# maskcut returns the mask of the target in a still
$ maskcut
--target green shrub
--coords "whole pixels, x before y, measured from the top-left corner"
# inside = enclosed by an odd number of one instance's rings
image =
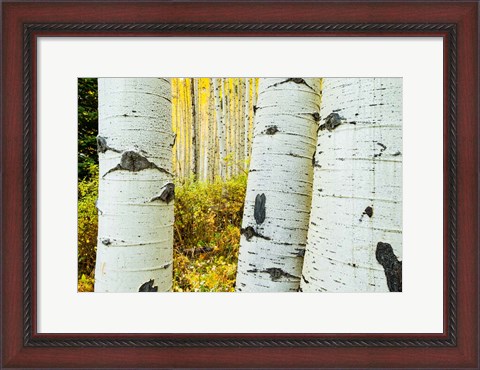
[[[246,176],[242,175],[233,179],[223,182],[218,180],[211,184],[207,183],[190,181],[176,187],[175,205],[174,272],[173,290],[189,292],[196,291],[204,291],[217,292],[234,291],[235,278],[237,265],[240,231],[246,188]]]
[[[79,280],[83,276],[93,279],[96,255],[97,233],[97,211],[95,203],[98,192],[98,166],[93,164],[88,169],[89,175],[86,179],[78,181],[78,271]]]

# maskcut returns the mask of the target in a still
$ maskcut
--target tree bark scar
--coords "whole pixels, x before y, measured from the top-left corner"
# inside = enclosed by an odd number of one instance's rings
[[[175,146],[177,135],[175,132],[173,135],[173,140],[170,146],[173,148]]]
[[[240,233],[245,236],[247,241],[250,241],[253,236],[258,237],[267,240],[271,240],[271,238],[260,234],[255,231],[253,227],[249,226],[245,228],[241,228]]]
[[[314,112],[313,114],[312,112],[312,116],[315,121],[318,122],[321,120],[320,114],[318,112]]]
[[[369,206],[364,210],[364,214],[366,214],[370,219],[373,215],[373,208],[370,206]]]
[[[310,86],[303,78],[289,78],[285,80],[274,84],[272,87],[276,87],[277,86],[285,83],[292,82],[298,84],[302,84],[306,86],[310,89],[314,91],[316,90]]]
[[[111,240],[107,238],[106,239],[102,239],[101,241],[103,245],[107,246],[111,244]]]
[[[160,195],[157,196],[151,199],[150,202],[157,200],[160,200],[167,203],[168,204],[174,199],[175,195],[175,185],[172,183],[167,183],[160,189],[161,191]]]
[[[101,136],[97,136],[96,140],[97,142],[97,152],[100,153],[104,153],[108,150],[119,153],[121,153],[122,152],[114,148],[109,147],[107,144],[106,138]]]
[[[137,152],[133,151],[126,151],[122,153],[121,159],[119,164],[105,173],[103,176],[104,177],[108,174],[115,171],[124,170],[133,172],[137,172],[148,169],[155,169],[161,172],[171,175],[170,172],[162,168],[158,167],[155,163],[151,162],[145,157]]]
[[[376,250],[376,258],[378,262],[382,265],[384,269],[388,287],[391,292],[402,292],[402,261],[399,261],[393,252],[393,249],[389,243],[378,242]]]
[[[323,130],[327,129],[328,131],[332,131],[335,129],[345,121],[346,120],[337,113],[331,113],[324,119],[325,123],[319,126],[319,130]]]
[[[255,197],[254,216],[255,220],[258,225],[262,224],[264,221],[266,217],[266,197],[264,193],[260,194],[257,194],[256,199]]]
[[[266,269],[261,271],[261,272],[270,274],[270,277],[272,281],[277,281],[283,277],[290,278],[299,279],[298,277],[291,274],[279,268],[266,268]]]
[[[278,127],[275,125],[271,126],[270,126],[263,132],[268,135],[273,135],[279,131]]]
[[[300,257],[304,257],[305,253],[305,249],[295,248],[295,252],[296,251],[298,252],[293,255]]]
[[[381,153],[374,154],[374,157],[378,157],[382,156],[383,152],[388,148],[385,145],[379,142],[377,142],[377,145],[381,147],[380,152]]]
[[[148,281],[141,285],[138,291],[141,292],[157,292],[158,290],[158,286],[153,286],[154,284],[154,280],[152,279]]]

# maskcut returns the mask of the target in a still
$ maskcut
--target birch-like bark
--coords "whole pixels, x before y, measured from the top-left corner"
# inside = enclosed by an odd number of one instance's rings
[[[247,160],[249,156],[249,138],[250,116],[250,78],[247,78],[245,84],[245,102],[244,115],[245,113],[244,120],[244,159]]]
[[[258,105],[255,119],[253,145],[241,234],[236,290],[243,292],[275,292],[296,291],[299,289],[311,202],[313,173],[312,158],[315,150],[320,100],[320,80],[313,78],[260,78]]]
[[[216,146],[217,138],[217,134],[215,118],[215,99],[214,88],[212,84],[210,84],[210,91],[208,103],[209,119],[209,133],[208,140],[209,144],[208,153],[208,168],[207,175],[208,181],[213,182],[215,178],[216,174],[216,168],[215,164],[217,156],[217,144]]]
[[[216,117],[217,129],[217,133],[219,145],[219,173],[221,178],[224,179],[226,175],[225,166],[226,149],[225,142],[225,122],[222,107],[222,103],[220,95],[220,89],[222,85],[222,79],[215,78],[213,79],[214,85],[215,113]],[[223,91],[223,95],[225,95],[225,91]]]
[[[244,170],[245,166],[244,165],[244,143],[245,139],[244,137],[245,133],[244,128],[244,124],[245,110],[244,112],[245,104],[245,78],[239,78],[238,92],[237,115],[237,148],[236,152],[237,160],[237,174]]]
[[[314,187],[309,231],[301,287],[303,292],[378,292],[401,291],[402,271],[401,265],[402,253],[402,80],[397,78],[361,78],[343,79],[323,79],[321,118],[315,161]]]
[[[198,79],[192,77],[190,83],[191,100],[192,122],[191,130],[192,140],[191,163],[192,161],[192,172],[195,179],[199,178],[200,170],[199,172],[200,162],[200,143],[199,130],[200,122],[199,124],[200,113],[198,101]]]
[[[97,253],[95,275],[95,292],[169,291],[172,286],[173,231],[173,188],[171,171],[173,136],[171,122],[171,89],[169,80],[156,78],[99,78],[99,134],[98,138],[99,164],[98,235]]]

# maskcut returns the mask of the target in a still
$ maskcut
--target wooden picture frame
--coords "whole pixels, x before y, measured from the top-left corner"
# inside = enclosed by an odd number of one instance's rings
[[[2,221],[2,338],[2,368],[23,367],[75,368],[106,367],[142,368],[149,367],[268,367],[272,368],[295,367],[422,367],[475,368],[479,367],[478,291],[478,1],[451,2],[304,2],[209,2],[201,3],[133,2],[3,2],[2,7]],[[70,334],[39,334],[36,330],[36,240],[37,236],[36,153],[36,37],[53,36],[303,36],[439,36],[444,38],[444,298],[444,331],[440,334]]]

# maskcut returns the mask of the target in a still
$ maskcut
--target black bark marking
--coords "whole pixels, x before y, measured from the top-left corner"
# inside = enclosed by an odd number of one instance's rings
[[[253,227],[249,226],[245,228],[241,228],[240,233],[245,236],[247,241],[250,241],[253,236],[258,237],[267,240],[271,240],[271,238],[260,234],[255,231]]]
[[[312,91],[316,91],[302,78],[289,78],[285,80],[274,84],[272,87],[275,87],[282,84],[290,82],[293,82],[297,84],[302,84],[306,86],[312,90]]]
[[[96,140],[97,142],[97,152],[100,153],[104,153],[108,150],[109,150],[113,151],[118,153],[122,152],[114,148],[109,147],[107,143],[106,138],[101,136],[97,136]]]
[[[296,255],[294,256],[303,257],[304,257],[305,253],[305,249],[294,248],[296,249],[294,250],[298,252],[294,254]]]
[[[255,197],[254,216],[255,220],[258,225],[262,224],[264,221],[266,217],[266,197],[264,193],[260,194],[257,194],[256,199]]]
[[[275,125],[271,126],[270,126],[263,132],[268,135],[273,135],[279,131],[278,127]]]
[[[152,279],[148,281],[141,285],[138,291],[141,292],[157,292],[158,290],[158,286],[153,286],[154,284],[154,280]]]
[[[374,157],[378,157],[382,156],[383,152],[388,148],[385,145],[379,142],[377,142],[377,146],[378,145],[381,147],[380,152],[380,153],[375,154]]]
[[[351,124],[355,125],[358,123],[356,121],[352,121],[348,123]]]
[[[111,240],[107,238],[105,239],[103,239],[101,240],[102,244],[106,245],[107,246],[111,244]]]
[[[268,268],[266,269],[261,271],[261,272],[270,274],[270,277],[272,281],[277,281],[283,277],[289,278],[293,278],[298,279],[298,277],[290,274],[287,272],[279,268]]]
[[[402,154],[400,153],[402,152],[398,151],[393,154],[391,155],[394,156],[398,156]]]
[[[124,170],[133,172],[137,172],[148,169],[155,169],[161,172],[171,175],[170,172],[162,168],[158,167],[155,163],[151,162],[145,157],[137,152],[133,151],[127,151],[122,153],[121,159],[119,164],[105,173],[103,176],[104,177],[108,174],[115,171]]]
[[[359,220],[361,222],[362,222],[363,216],[366,215],[370,218],[373,216],[373,208],[370,206],[368,206],[364,211],[361,216]]]
[[[316,154],[314,151],[312,158],[312,166],[315,166],[316,162],[315,160]]]
[[[317,122],[319,122],[321,118],[320,114],[317,112],[316,112],[312,113],[312,115],[313,119]]]
[[[306,284],[309,284],[309,281],[307,280],[306,279],[303,274],[301,277]]]
[[[302,158],[304,158],[302,156],[291,152],[290,152],[287,154],[293,157]]]
[[[150,202],[157,200],[160,200],[167,203],[168,204],[174,199],[175,195],[175,185],[172,183],[167,183],[160,189],[161,191],[160,195],[157,196],[151,199]]]
[[[332,131],[340,125],[342,124],[345,119],[342,117],[337,113],[331,113],[324,119],[325,123],[319,126],[319,130],[323,130],[327,129],[328,131]]]
[[[378,242],[375,254],[378,262],[382,265],[384,269],[388,287],[391,292],[402,292],[402,261],[399,261],[393,252],[393,249],[389,243]]]
[[[303,292],[302,288],[300,287],[299,286],[297,291],[299,292]]]
[[[253,105],[253,113],[255,114],[258,108],[256,105]]]
[[[171,145],[169,145],[173,148],[174,147],[176,142],[177,134],[175,134],[177,133],[173,134],[173,141]]]

